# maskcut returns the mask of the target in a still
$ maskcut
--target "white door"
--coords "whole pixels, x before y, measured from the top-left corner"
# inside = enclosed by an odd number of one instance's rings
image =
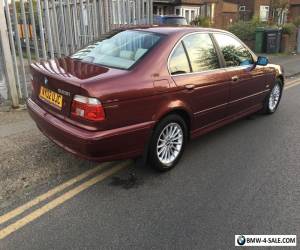
[[[270,7],[269,6],[261,5],[260,8],[260,21],[266,22],[267,20],[268,22],[269,15],[269,11]]]

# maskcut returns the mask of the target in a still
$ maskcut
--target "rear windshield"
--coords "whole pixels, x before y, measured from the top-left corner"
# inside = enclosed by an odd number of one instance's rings
[[[187,25],[187,22],[185,18],[183,17],[166,17],[164,18],[163,19],[163,23],[166,24],[181,25]]]
[[[156,45],[161,38],[162,37],[158,34],[147,32],[131,30],[126,30],[128,31],[123,31],[105,40],[90,45],[85,48],[80,50],[71,56],[71,58],[81,60],[87,62],[101,65],[109,67],[124,69],[128,69],[131,67],[152,48]]]

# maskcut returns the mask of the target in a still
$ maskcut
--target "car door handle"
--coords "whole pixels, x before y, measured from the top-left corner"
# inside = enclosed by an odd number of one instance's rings
[[[233,82],[237,82],[239,79],[239,77],[238,76],[234,76],[231,78]]]
[[[195,86],[194,84],[189,84],[185,85],[185,88],[188,90],[192,90],[196,87]]]

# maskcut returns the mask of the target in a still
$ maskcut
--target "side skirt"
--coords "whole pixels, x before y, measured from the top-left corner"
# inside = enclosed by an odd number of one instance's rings
[[[258,104],[246,110],[230,116],[216,122],[208,125],[204,127],[199,128],[192,131],[191,132],[191,139],[193,139],[200,136],[205,134],[216,129],[240,119],[243,117],[247,116],[256,112],[262,109],[263,107],[263,105],[262,104]]]

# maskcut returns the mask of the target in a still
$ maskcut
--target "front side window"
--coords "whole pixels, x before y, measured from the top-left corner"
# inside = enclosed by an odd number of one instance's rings
[[[219,62],[218,56],[213,43],[209,34],[202,33],[198,33],[196,34],[190,35],[183,39],[183,42],[186,47],[187,52],[191,63],[192,71],[195,72],[199,72],[216,69],[220,67]]]
[[[173,53],[170,58],[169,66],[170,72],[173,75],[187,73],[191,72],[190,71],[190,68],[186,53],[182,44],[183,43],[180,43],[173,52]]]
[[[252,65],[254,62],[253,58],[251,54],[247,48],[244,45],[234,38],[228,35],[224,34],[214,34],[214,36],[223,54],[226,65],[226,67],[234,67],[239,66]]]
[[[136,62],[152,48],[158,43],[161,38],[161,35],[153,33],[148,32],[131,30],[127,30],[119,33],[105,40],[90,45],[85,48],[80,50],[71,56],[71,58],[95,64],[123,69],[128,69],[133,66]]]

